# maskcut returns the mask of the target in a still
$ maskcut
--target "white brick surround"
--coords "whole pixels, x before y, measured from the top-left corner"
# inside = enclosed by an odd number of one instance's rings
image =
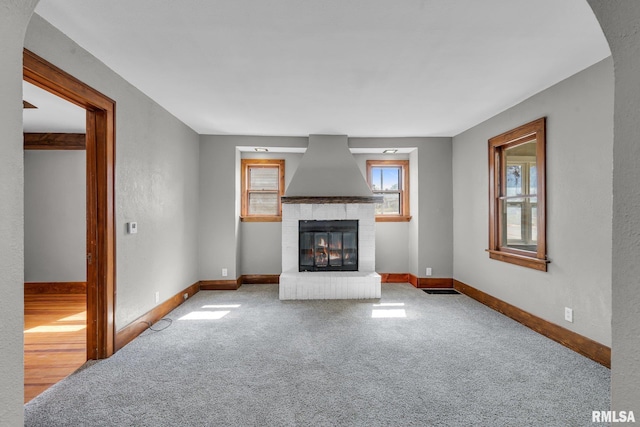
[[[279,295],[280,300],[307,299],[358,299],[381,298],[381,277],[375,271],[375,226],[374,203],[354,203],[302,204],[284,203],[282,207],[282,272],[280,276]],[[359,270],[355,272],[298,272],[299,238],[299,220],[358,220],[359,224],[358,262]]]

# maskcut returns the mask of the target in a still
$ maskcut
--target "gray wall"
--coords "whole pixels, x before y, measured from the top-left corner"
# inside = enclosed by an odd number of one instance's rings
[[[201,135],[199,166],[199,249],[198,276],[200,280],[211,280],[234,279],[238,277],[238,269],[236,264],[237,250],[238,220],[239,210],[236,206],[235,195],[236,149],[233,144],[222,144],[215,142],[216,137],[205,138]],[[228,271],[228,276],[223,278],[220,271],[225,267]]]
[[[29,25],[25,42],[25,47],[116,101],[116,280],[117,294],[115,312],[116,329],[120,329],[155,306],[155,292],[160,292],[160,303],[197,281],[198,169],[198,135],[146,96],[37,15],[34,16]],[[139,230],[137,235],[126,235],[125,224],[130,221],[137,221]]]
[[[611,214],[613,119],[613,72],[610,58],[536,95],[516,106],[453,138],[454,250],[454,278],[538,316],[609,346],[611,342]],[[547,250],[551,262],[546,273],[490,259],[485,251],[488,244],[488,190],[487,139],[543,116],[547,116]],[[569,323],[564,320],[564,306],[574,309],[574,323]]]
[[[25,150],[24,155],[24,266],[25,282],[86,282],[86,152],[82,150]]]
[[[410,199],[412,220],[405,224],[405,230],[400,223],[376,223],[376,232],[381,231],[376,237],[376,270],[380,272],[408,272],[419,277],[425,277],[426,267],[432,268],[432,277],[451,278],[453,274],[452,243],[453,229],[452,174],[452,151],[451,138],[423,137],[421,138],[349,138],[349,148],[384,148],[417,147],[409,154],[410,166]],[[396,258],[397,264],[388,264],[377,255],[383,256],[384,252],[378,251],[378,245],[384,245],[391,249],[395,247],[399,248],[401,244],[399,239],[403,236],[407,236],[408,249],[406,263]]]
[[[202,135],[200,151],[200,280],[233,280],[243,274],[279,274],[281,270],[281,251],[273,251],[274,244],[279,245],[281,237],[281,222],[239,222],[240,175],[239,166],[241,157],[262,157],[285,158],[285,180],[288,184],[301,158],[300,154],[238,152],[237,147],[276,147],[289,147],[306,148],[309,138],[224,136]],[[451,138],[349,138],[349,148],[414,147],[411,163],[411,205],[412,221],[408,223],[376,223],[376,270],[384,273],[407,272],[423,277],[427,266],[433,268],[433,277],[452,277],[452,232],[451,155]],[[366,159],[376,155],[357,155],[356,159],[365,176]],[[222,268],[228,268],[228,277],[221,277]]]
[[[615,88],[613,166],[613,226],[612,276],[613,310],[612,328],[613,332],[612,368],[612,406],[614,410],[634,411],[637,420],[640,412],[640,298],[640,210],[640,169],[638,165],[640,161],[639,139],[640,107],[640,3],[636,0],[622,0],[614,2],[603,0],[589,0],[609,42],[615,65]],[[602,258],[610,256],[603,252]]]
[[[266,147],[307,148],[308,137],[268,137],[200,135],[200,191],[199,195],[200,207],[199,276],[201,280],[234,280],[242,274],[279,274],[281,269],[280,250],[265,255],[265,244],[260,241],[280,236],[280,223],[241,223],[239,219],[240,211],[240,164],[241,154],[237,147]],[[291,157],[285,163],[285,180],[290,179],[293,171],[289,168],[295,166],[295,157]],[[228,269],[228,277],[223,277],[221,273],[223,268]],[[247,251],[243,251],[243,242]]]
[[[0,201],[0,286],[0,320],[3,324],[0,328],[0,407],[0,426],[23,426],[23,327],[24,323],[23,300],[24,279],[23,226],[23,172],[22,99],[22,54],[24,35],[30,16],[38,1],[33,0],[17,1],[0,1]]]
[[[282,233],[281,222],[240,222],[240,274],[280,274],[282,269],[282,251],[280,250]],[[241,158],[268,158],[285,160],[285,188],[287,187],[298,166],[303,154],[299,153],[271,153],[241,152]]]
[[[409,244],[410,246],[409,222],[376,222],[375,226],[376,238],[375,266],[378,273],[405,273],[409,272]],[[409,160],[409,154],[396,154],[392,155],[378,154],[354,154],[354,157],[364,177],[366,177],[366,160],[394,160],[398,159]],[[410,214],[414,214],[413,208],[414,202],[410,196]],[[410,178],[410,191],[413,184]],[[410,169],[415,167],[411,162]],[[412,219],[413,222],[418,219]]]

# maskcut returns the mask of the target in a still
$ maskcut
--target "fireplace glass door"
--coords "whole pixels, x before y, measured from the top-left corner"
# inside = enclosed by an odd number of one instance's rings
[[[343,220],[321,221],[309,220],[299,222],[299,271],[358,271],[358,266],[358,220]]]

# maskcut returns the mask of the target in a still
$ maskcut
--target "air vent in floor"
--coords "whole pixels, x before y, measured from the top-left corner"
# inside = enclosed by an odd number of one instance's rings
[[[422,289],[425,293],[429,294],[444,295],[451,295],[460,294],[459,292],[454,289],[445,289],[439,288],[441,289]]]

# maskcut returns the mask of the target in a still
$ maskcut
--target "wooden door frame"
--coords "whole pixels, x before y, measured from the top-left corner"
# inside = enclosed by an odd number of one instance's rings
[[[115,102],[67,73],[24,48],[23,57],[23,76],[24,80],[77,105],[86,109],[87,203],[87,359],[102,359],[111,356],[114,352],[115,322],[115,205],[114,201],[115,191],[114,183],[115,173]]]

